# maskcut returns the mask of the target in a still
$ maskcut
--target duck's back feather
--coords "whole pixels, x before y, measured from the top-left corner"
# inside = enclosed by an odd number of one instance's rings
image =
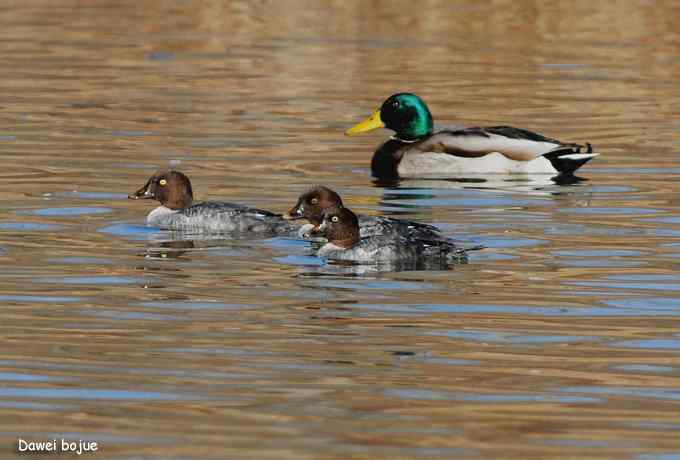
[[[398,238],[402,237],[413,238],[420,238],[435,241],[449,241],[449,239],[442,235],[439,229],[433,225],[384,216],[367,216],[359,215],[359,225],[360,235],[362,238],[373,237],[385,237]],[[325,239],[315,232],[315,228],[313,224],[305,224],[297,231],[300,238],[316,241],[325,241]]]
[[[401,237],[391,237],[383,236],[372,236],[363,238],[351,248],[347,249],[339,247],[332,243],[328,243],[319,249],[318,255],[332,260],[349,261],[357,263],[415,262],[432,261],[450,262],[457,261],[464,261],[466,257],[465,251],[457,247],[454,243],[441,240]]]
[[[497,152],[514,161],[530,161],[561,146],[569,145],[578,146],[574,144],[566,144],[530,131],[506,126],[484,128],[476,127],[450,131],[440,131],[412,146],[422,152],[431,152],[444,153],[461,157],[474,158]]]
[[[400,236],[437,239],[442,239],[439,229],[433,225],[383,216],[359,216],[360,232],[361,237],[367,237],[384,235],[385,236]]]
[[[195,204],[188,208],[176,211],[158,212],[159,207],[147,217],[147,224],[163,228],[181,230],[231,232],[261,234],[286,234],[296,229],[293,225],[286,221],[279,215],[268,211],[226,202],[204,202]]]

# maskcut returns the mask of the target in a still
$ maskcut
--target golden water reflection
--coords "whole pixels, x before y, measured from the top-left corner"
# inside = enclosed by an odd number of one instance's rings
[[[0,300],[2,304],[0,375],[0,443],[13,451],[17,439],[85,438],[100,441],[102,454],[112,458],[619,458],[665,459],[678,454],[680,347],[678,335],[680,216],[677,197],[679,136],[677,128],[678,8],[675,2],[447,2],[326,2],[10,2],[0,6],[0,102],[0,178]],[[192,178],[197,198],[230,200],[282,212],[309,186],[320,182],[340,191],[348,205],[366,214],[386,213],[437,224],[449,235],[488,248],[472,254],[469,263],[446,271],[359,272],[320,265],[303,242],[287,239],[220,241],[193,240],[163,244],[142,224],[152,205],[125,199],[157,167],[178,166]],[[440,124],[513,124],[567,140],[592,142],[603,155],[582,169],[586,181],[562,186],[544,180],[408,181],[383,187],[368,178],[370,154],[387,132],[348,139],[341,132],[396,91],[414,91],[423,96]]]

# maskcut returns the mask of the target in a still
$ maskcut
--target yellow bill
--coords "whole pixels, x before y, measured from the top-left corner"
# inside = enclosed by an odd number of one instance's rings
[[[364,132],[366,132],[385,127],[380,115],[380,110],[377,110],[370,116],[365,120],[357,124],[351,128],[345,131],[345,135],[351,136],[352,135]]]

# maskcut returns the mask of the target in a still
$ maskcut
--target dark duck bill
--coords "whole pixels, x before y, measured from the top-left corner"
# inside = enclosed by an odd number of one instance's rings
[[[153,199],[154,196],[151,190],[151,179],[149,179],[146,184],[139,189],[133,193],[128,195],[128,199],[138,200],[141,199]]]

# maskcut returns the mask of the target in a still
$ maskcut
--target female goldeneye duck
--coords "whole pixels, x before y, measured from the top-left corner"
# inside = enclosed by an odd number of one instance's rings
[[[537,173],[556,174],[562,177],[572,176],[576,170],[598,154],[593,152],[590,144],[565,143],[527,130],[507,126],[458,128],[434,132],[432,115],[424,101],[413,93],[397,93],[385,100],[380,108],[364,121],[347,130],[345,135],[352,135],[385,127],[397,133],[380,146],[374,154],[371,166],[372,174],[378,178],[418,177],[489,173]]]
[[[344,207],[341,197],[335,191],[323,186],[315,186],[300,195],[295,206],[282,216],[286,219],[293,220],[305,218],[310,222],[299,229],[299,236],[306,239],[317,239],[319,235],[318,228],[322,222],[324,213],[327,209]],[[432,225],[386,217],[359,216],[360,237],[364,237],[380,235],[391,235],[414,236],[439,239],[443,238],[437,228]]]
[[[347,208],[332,208],[325,211],[322,223],[318,229],[329,241],[319,249],[318,255],[331,260],[376,264],[385,263],[402,263],[430,261],[443,262],[464,262],[466,258],[465,251],[455,246],[452,242],[441,240],[432,240],[417,237],[380,235],[362,238],[360,234],[358,217]]]
[[[162,204],[150,212],[147,218],[147,225],[174,230],[205,231],[214,231],[232,233],[252,233],[272,235],[295,233],[297,229],[279,215],[265,210],[251,208],[238,204],[223,202],[203,202],[194,204],[191,182],[187,176],[179,171],[169,170],[161,170],[152,175],[145,185],[128,197],[130,199],[156,199]]]

